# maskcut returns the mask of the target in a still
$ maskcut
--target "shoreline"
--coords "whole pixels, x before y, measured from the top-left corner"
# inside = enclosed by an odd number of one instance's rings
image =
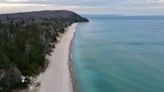
[[[74,23],[69,26],[65,28],[65,33],[61,34],[60,38],[59,36],[59,41],[55,46],[55,48],[53,48],[50,56],[48,56],[47,54],[46,59],[49,60],[49,64],[46,70],[38,76],[37,75],[36,79],[32,85],[30,85],[29,90],[28,92],[52,92],[53,89],[53,92],[78,92],[74,89],[76,89],[74,76],[73,73],[73,69],[72,62],[70,57],[71,49],[72,42],[75,34],[77,23]]]
[[[73,65],[72,55],[73,57],[72,52],[72,48],[73,42],[75,35],[76,31],[75,30],[73,37],[71,41],[71,43],[69,47],[69,57],[68,57],[69,59],[68,63],[69,61],[69,69],[72,81],[72,84],[73,92],[78,92],[78,89],[76,83],[77,85],[77,79],[75,77],[75,69]]]

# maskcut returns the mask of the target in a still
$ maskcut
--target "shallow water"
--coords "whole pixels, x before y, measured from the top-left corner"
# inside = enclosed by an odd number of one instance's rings
[[[77,84],[79,92],[164,92],[164,18],[140,18],[136,17],[132,18],[125,17],[127,18],[117,16],[116,18],[112,18],[107,16],[95,17],[89,16],[90,22],[88,23],[79,24],[76,31],[75,36],[72,47],[73,61],[75,69],[75,76],[77,79]]]

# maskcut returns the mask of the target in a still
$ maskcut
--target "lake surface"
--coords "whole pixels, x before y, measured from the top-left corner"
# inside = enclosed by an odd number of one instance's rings
[[[75,69],[75,76],[77,80],[77,85],[79,92],[164,92],[164,17],[141,17],[133,16],[135,17],[121,16],[117,16],[113,17],[109,16],[87,16],[91,22],[87,23],[82,23],[78,25],[77,29],[73,43],[72,48],[73,61]]]

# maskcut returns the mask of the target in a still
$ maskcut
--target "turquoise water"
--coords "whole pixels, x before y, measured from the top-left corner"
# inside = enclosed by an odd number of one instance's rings
[[[77,84],[79,92],[164,92],[164,18],[141,18],[135,17],[131,18],[125,17],[120,17],[118,16],[114,18],[108,17],[107,16],[95,17],[89,16],[90,22],[88,23],[79,24],[77,28],[77,32],[75,33],[75,37],[74,42],[72,47],[73,61],[75,69],[75,76],[77,80]]]

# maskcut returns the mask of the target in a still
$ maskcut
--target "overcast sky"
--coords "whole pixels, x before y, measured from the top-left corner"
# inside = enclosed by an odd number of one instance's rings
[[[164,0],[0,0],[0,13],[4,13],[19,12],[29,11],[46,10],[54,10],[65,9],[74,11],[81,14],[109,14],[134,15],[164,15]]]

